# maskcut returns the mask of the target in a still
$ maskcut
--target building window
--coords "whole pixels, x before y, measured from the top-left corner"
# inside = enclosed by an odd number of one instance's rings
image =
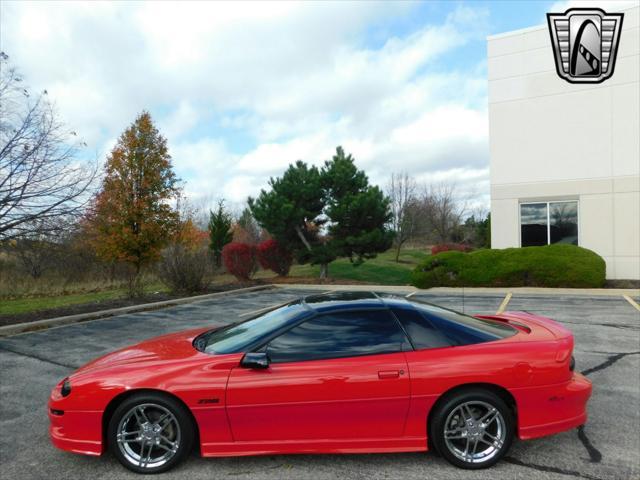
[[[525,203],[520,204],[521,246],[537,246],[558,243],[578,245],[578,201],[558,201],[556,202],[547,202]]]

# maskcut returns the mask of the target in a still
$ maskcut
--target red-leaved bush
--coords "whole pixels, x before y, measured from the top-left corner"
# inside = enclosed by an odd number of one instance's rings
[[[293,260],[291,252],[283,247],[275,239],[270,239],[260,243],[257,247],[257,254],[259,262],[263,269],[268,269],[282,276],[286,276],[290,269]]]
[[[257,270],[257,265],[255,247],[244,243],[232,242],[224,246],[222,250],[222,258],[227,271],[239,280],[249,280]]]
[[[435,255],[441,252],[450,251],[455,251],[468,252],[472,250],[471,246],[465,244],[453,243],[447,244],[439,244],[432,246],[431,251],[431,255]]]

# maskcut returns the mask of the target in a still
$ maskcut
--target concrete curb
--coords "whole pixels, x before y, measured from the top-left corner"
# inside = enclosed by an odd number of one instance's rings
[[[470,287],[460,288],[438,287],[427,289],[418,289],[412,286],[349,285],[331,284],[322,285],[312,284],[272,284],[277,288],[305,289],[309,290],[328,291],[332,290],[341,291],[347,290],[397,292],[413,292],[427,294],[463,295],[488,294],[505,295],[510,292],[514,295],[545,295],[610,296],[617,297],[626,295],[634,298],[640,295],[640,289],[588,289],[520,287],[480,288]]]
[[[284,283],[280,284],[276,283],[271,285],[276,288],[286,289],[315,290],[320,292],[335,291],[366,291],[389,292],[406,292],[421,291],[412,286],[405,286],[365,284],[290,284]]]
[[[182,304],[190,303],[194,303],[208,299],[263,290],[272,289],[274,285],[268,284],[257,286],[242,288],[220,292],[156,302],[85,313],[10,325],[0,327],[0,337],[4,337],[24,333],[81,322],[103,319],[117,315],[128,313],[135,313],[160,309]]]
[[[478,288],[453,288],[438,287],[426,290],[419,290],[424,293],[430,292],[437,293],[456,293],[460,294],[464,291],[465,294],[498,294],[505,295],[510,292],[514,295],[530,295],[563,296],[602,296],[619,297],[625,295],[636,296],[640,295],[640,290],[634,289],[591,289],[569,288],[553,288],[531,287]]]

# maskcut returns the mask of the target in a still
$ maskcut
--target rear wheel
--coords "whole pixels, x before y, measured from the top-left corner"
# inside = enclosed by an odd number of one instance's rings
[[[109,447],[118,460],[127,468],[138,473],[157,473],[169,470],[185,458],[191,450],[193,444],[194,430],[191,418],[183,405],[171,397],[156,393],[142,393],[133,395],[122,402],[116,409],[109,422],[108,431]]]
[[[499,396],[489,391],[481,390],[467,390],[454,395],[439,405],[433,415],[429,431],[433,444],[441,455],[454,465],[462,468],[477,469],[490,467],[506,454],[513,440],[515,424],[512,412]]]

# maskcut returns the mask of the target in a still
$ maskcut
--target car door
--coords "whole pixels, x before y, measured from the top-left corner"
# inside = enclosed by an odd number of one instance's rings
[[[227,411],[235,441],[367,439],[401,437],[409,405],[410,381],[403,351],[409,344],[401,326],[387,309],[376,310],[335,312],[317,315],[292,328],[269,343],[265,348],[270,358],[269,368],[261,370],[237,367],[232,370],[227,387]]]

